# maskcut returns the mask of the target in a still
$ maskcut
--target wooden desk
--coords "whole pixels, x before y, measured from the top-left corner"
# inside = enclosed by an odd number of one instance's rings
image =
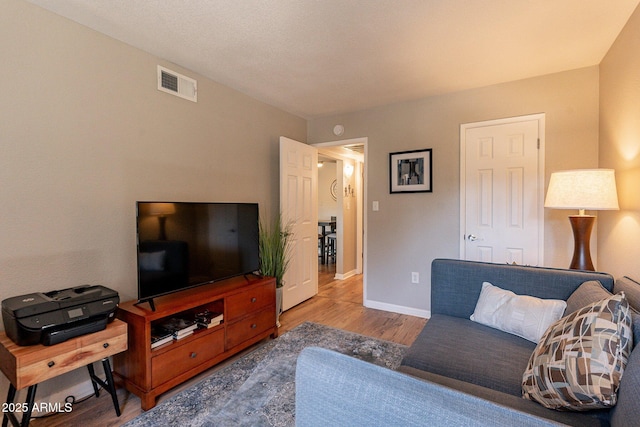
[[[21,424],[27,426],[33,407],[37,384],[83,366],[88,368],[96,396],[98,392],[97,383],[111,392],[117,415],[120,414],[108,357],[126,350],[127,346],[127,324],[115,318],[104,330],[74,338],[52,346],[37,345],[27,346],[18,346],[2,332],[0,332],[0,369],[11,382],[7,399],[7,403],[13,403],[16,391],[24,388],[29,387],[26,405]],[[93,371],[93,363],[102,359],[107,381],[105,382],[96,377]],[[3,427],[11,420],[12,424],[17,425],[17,420],[14,414],[5,412],[3,419]]]

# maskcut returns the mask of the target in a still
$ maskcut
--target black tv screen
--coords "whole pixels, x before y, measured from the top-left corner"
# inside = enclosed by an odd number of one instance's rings
[[[158,296],[236,276],[253,272],[259,269],[259,245],[258,238],[259,216],[257,203],[203,203],[181,202],[137,202],[137,231],[138,301],[146,301]]]

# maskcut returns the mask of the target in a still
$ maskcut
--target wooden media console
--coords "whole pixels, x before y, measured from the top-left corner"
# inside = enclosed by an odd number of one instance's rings
[[[276,321],[276,298],[275,279],[250,276],[237,277],[155,298],[155,312],[145,303],[137,305],[135,300],[121,304],[116,316],[128,324],[128,351],[114,356],[114,374],[126,389],[140,397],[142,409],[147,410],[155,406],[157,396],[269,336],[276,339],[278,332]],[[208,329],[198,329],[191,335],[151,349],[151,330],[153,325],[173,317],[187,317],[206,310],[223,314],[223,323]]]

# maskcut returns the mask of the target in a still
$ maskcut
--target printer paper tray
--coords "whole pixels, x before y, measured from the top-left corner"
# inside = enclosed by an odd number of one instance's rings
[[[95,319],[89,319],[78,322],[72,326],[63,329],[47,331],[43,331],[41,342],[46,346],[54,345],[75,337],[103,330],[106,328],[108,321],[108,317],[106,317]]]

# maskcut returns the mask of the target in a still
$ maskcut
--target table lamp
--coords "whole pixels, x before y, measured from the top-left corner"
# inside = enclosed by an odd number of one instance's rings
[[[166,221],[167,215],[171,215],[175,213],[175,207],[174,203],[151,203],[149,210],[149,215],[153,215],[158,217],[159,225],[159,233],[158,240],[167,240],[166,231]]]
[[[569,216],[574,238],[574,254],[569,268],[595,271],[590,254],[590,238],[596,216],[590,215],[585,215],[585,210],[619,210],[616,188],[614,169],[583,169],[555,172],[551,176],[544,206],[553,209],[579,209],[579,214]]]

